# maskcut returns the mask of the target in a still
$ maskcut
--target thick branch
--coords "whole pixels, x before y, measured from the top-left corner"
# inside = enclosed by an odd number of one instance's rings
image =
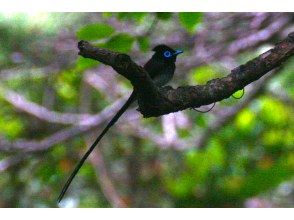
[[[211,80],[205,85],[189,86],[185,86],[174,89],[170,87],[165,87],[159,90],[154,84],[151,79],[143,68],[132,61],[128,55],[114,52],[104,49],[94,47],[85,41],[80,41],[78,45],[80,55],[84,57],[94,59],[112,67],[120,74],[130,80],[132,84],[139,94],[139,102],[140,111],[144,117],[158,116],[182,110],[193,107],[198,107],[220,101],[229,97],[235,92],[243,88],[252,82],[257,80],[271,70],[279,66],[290,57],[294,54],[294,31],[287,36],[287,38],[279,43],[272,49],[262,54],[256,58],[232,70],[230,74],[225,77]]]

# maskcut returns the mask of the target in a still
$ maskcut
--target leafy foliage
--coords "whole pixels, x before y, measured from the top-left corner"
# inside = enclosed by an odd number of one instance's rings
[[[187,31],[191,33],[194,33],[197,27],[201,22],[202,17],[202,13],[198,12],[199,13],[194,12],[196,13],[186,12],[181,12],[183,13],[179,13],[179,18],[180,22]]]
[[[106,38],[110,36],[115,32],[114,28],[109,25],[101,23],[97,23],[93,24],[90,24],[83,27],[79,30],[78,29],[77,35],[78,39],[89,40],[97,40],[102,38]]]
[[[171,18],[172,17],[172,13],[168,12],[159,12],[157,13],[156,14],[157,18],[161,20],[167,20]]]
[[[131,20],[137,22],[141,22],[145,17],[148,13],[144,12],[137,12],[129,13],[125,12],[121,12],[116,14],[119,19],[122,20]]]
[[[104,46],[109,49],[115,50],[115,51],[127,53],[128,52],[132,49],[133,44],[135,40],[133,37],[128,34],[122,33],[121,33],[112,37],[106,42]]]
[[[147,52],[150,47],[150,41],[148,37],[138,37],[138,42],[140,50],[144,52]]]

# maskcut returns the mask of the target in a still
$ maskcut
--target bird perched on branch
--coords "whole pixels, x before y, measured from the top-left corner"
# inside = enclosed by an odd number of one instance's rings
[[[162,44],[157,46],[153,48],[154,54],[150,60],[144,65],[144,68],[148,73],[156,85],[160,87],[163,86],[171,80],[174,74],[175,70],[175,64],[177,56],[183,52],[182,50],[174,50],[167,46]],[[96,139],[79,162],[65,184],[58,198],[59,203],[62,199],[72,181],[90,154],[94,149],[102,138],[107,132],[111,126],[113,126],[125,111],[129,108],[131,104],[135,102],[137,98],[137,94],[135,90],[134,90],[126,102],[106,126],[99,136]]]

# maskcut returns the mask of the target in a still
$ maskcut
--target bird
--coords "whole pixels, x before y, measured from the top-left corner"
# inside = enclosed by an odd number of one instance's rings
[[[156,86],[161,87],[163,86],[171,80],[174,74],[176,66],[175,64],[177,56],[184,52],[181,50],[175,50],[165,44],[161,44],[156,46],[151,50],[155,52],[151,58],[144,66],[144,68],[154,82]],[[125,103],[109,122],[87,151],[82,158],[78,163],[65,184],[64,185],[58,198],[58,204],[62,200],[66,192],[72,181],[88,157],[94,149],[98,144],[99,142],[107,132],[118,120],[122,115],[131,105],[133,103],[137,100],[137,93],[135,88]]]

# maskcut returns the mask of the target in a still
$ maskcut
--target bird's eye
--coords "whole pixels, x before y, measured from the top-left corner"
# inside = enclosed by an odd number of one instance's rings
[[[169,51],[165,51],[163,55],[164,55],[164,57],[168,58],[172,56],[171,52]]]

